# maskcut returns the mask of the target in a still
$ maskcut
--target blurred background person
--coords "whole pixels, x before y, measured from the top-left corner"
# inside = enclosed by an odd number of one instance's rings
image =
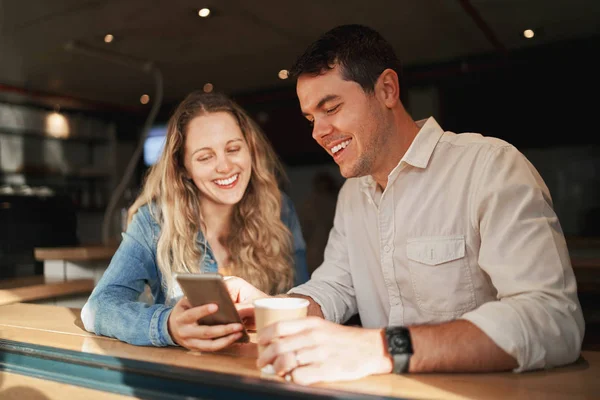
[[[323,261],[325,248],[333,222],[337,198],[340,186],[335,177],[328,170],[322,170],[315,174],[312,181],[312,191],[303,203],[299,209],[299,215],[306,245],[306,259],[309,276]]]

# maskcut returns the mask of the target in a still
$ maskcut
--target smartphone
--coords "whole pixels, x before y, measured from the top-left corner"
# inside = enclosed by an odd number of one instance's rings
[[[189,273],[185,274],[176,274],[175,277],[185,295],[193,307],[212,303],[217,304],[218,308],[217,312],[200,319],[197,323],[205,325],[223,325],[233,323],[243,323],[225,285],[223,275],[216,273]],[[249,341],[248,334],[244,326],[241,338],[236,341],[244,343]]]

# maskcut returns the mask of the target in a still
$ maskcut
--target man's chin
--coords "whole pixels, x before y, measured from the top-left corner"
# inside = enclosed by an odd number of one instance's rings
[[[341,176],[347,179],[349,178],[353,178],[358,176],[355,172],[355,171],[350,168],[345,168],[339,165],[340,171]]]

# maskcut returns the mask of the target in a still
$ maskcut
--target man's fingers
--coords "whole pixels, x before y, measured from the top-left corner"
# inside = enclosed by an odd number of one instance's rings
[[[332,379],[328,376],[328,372],[323,368],[323,364],[309,364],[311,365],[303,366],[299,367],[290,372],[291,380],[295,383],[302,385],[308,385],[319,382],[324,382]]]
[[[325,322],[323,319],[315,317],[310,317],[306,318],[302,318],[293,320],[281,321],[270,325],[262,329],[257,342],[262,345],[267,345],[276,338],[284,337],[294,335],[307,330],[317,327]]]
[[[282,376],[293,370],[295,368],[299,366],[296,360],[295,356],[295,352],[287,352],[277,357],[272,364],[276,374]]]
[[[264,348],[257,360],[257,365],[260,367],[276,362],[277,358],[284,356],[286,353],[290,353],[294,354],[298,352],[300,354],[308,348],[318,347],[315,338],[316,333],[313,331],[309,333],[305,332],[298,333],[299,334],[276,339]],[[304,361],[308,362],[309,360]]]

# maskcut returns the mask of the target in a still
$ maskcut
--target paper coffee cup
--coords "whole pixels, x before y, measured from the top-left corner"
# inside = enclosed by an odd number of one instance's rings
[[[253,304],[255,309],[255,320],[257,335],[260,335],[262,329],[276,322],[287,320],[291,320],[303,318],[307,316],[309,301],[301,298],[283,297],[271,297],[253,300]],[[274,370],[272,365],[267,365],[260,370],[265,374],[274,374]],[[265,347],[259,345],[258,350],[260,356]]]

